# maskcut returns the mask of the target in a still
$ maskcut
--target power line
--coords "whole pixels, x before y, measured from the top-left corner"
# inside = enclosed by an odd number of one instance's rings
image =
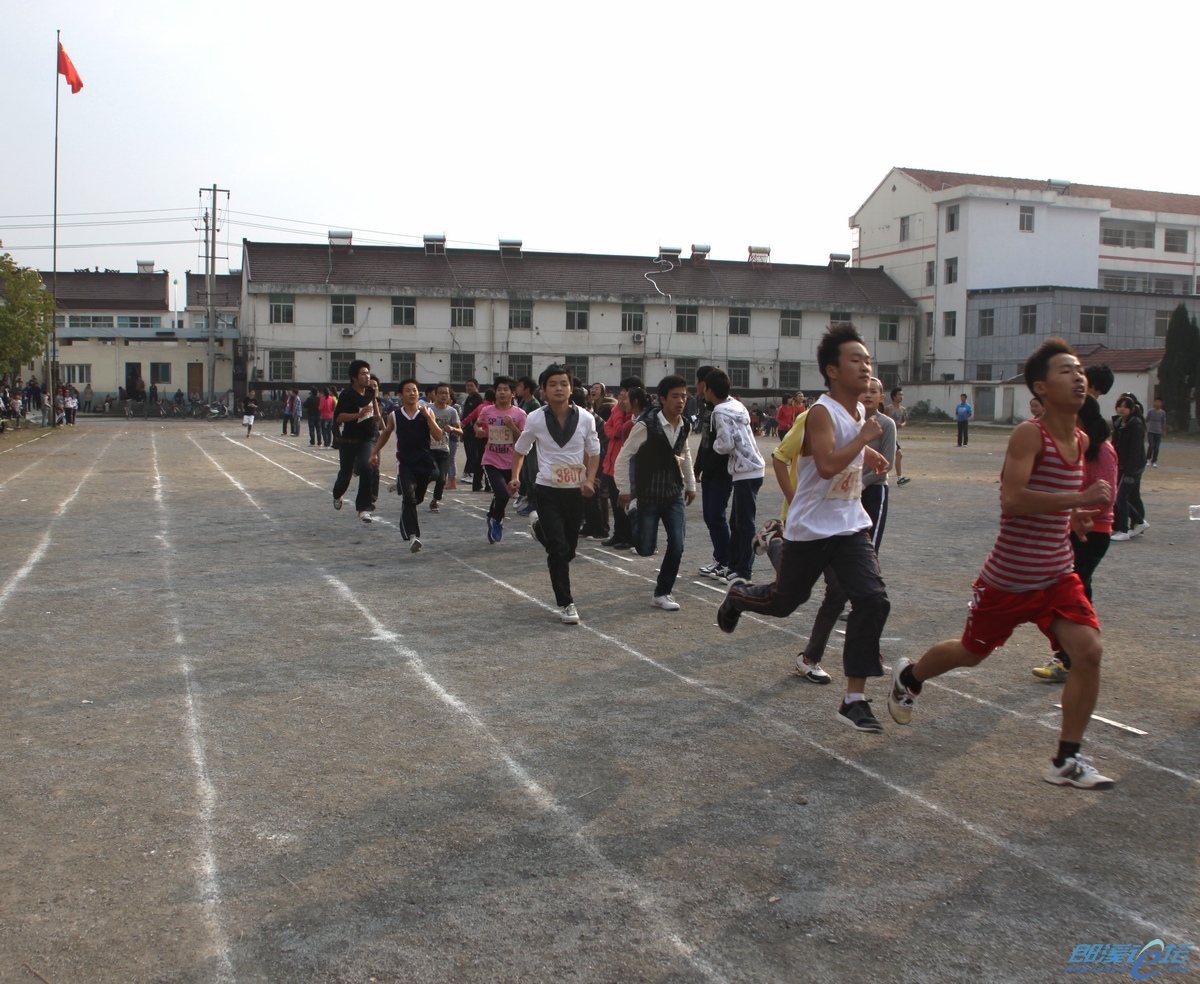
[[[190,211],[190,207],[186,209],[175,208],[169,209],[120,210],[101,212],[59,213],[61,217],[77,217],[107,215],[118,215],[149,214],[167,212]],[[33,213],[35,214],[0,215],[0,220],[17,219],[24,219],[53,218],[53,213]]]

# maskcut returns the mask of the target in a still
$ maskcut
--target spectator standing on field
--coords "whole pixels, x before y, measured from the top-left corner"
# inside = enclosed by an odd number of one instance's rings
[[[964,447],[968,446],[968,427],[969,421],[973,415],[973,406],[968,402],[966,393],[961,393],[960,402],[955,408],[955,417],[957,424],[957,447]]]
[[[896,451],[894,464],[897,476],[897,485],[902,485],[907,483],[911,480],[902,474],[902,455],[899,437],[900,431],[907,425],[907,408],[903,406],[904,393],[902,387],[896,387],[891,390],[891,404],[886,411],[895,424],[897,435]]]
[[[1152,468],[1158,468],[1158,458],[1163,438],[1167,430],[1167,417],[1163,407],[1163,401],[1160,397],[1153,400],[1154,408],[1146,413],[1145,418],[1148,446],[1148,461]]]

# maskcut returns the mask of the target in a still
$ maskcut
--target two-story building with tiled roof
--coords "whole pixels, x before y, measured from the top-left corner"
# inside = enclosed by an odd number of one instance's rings
[[[47,287],[56,282],[56,324],[58,379],[82,389],[91,384],[97,403],[109,394],[117,395],[119,388],[132,389],[131,383],[139,378],[157,387],[161,397],[169,397],[179,388],[186,392],[207,393],[207,331],[186,326],[172,311],[170,273],[154,270],[151,263],[139,264],[139,273],[125,273],[114,270],[78,270],[40,273]],[[217,340],[218,354],[222,349],[230,354],[223,360],[218,357],[215,390],[223,394],[232,384],[232,357],[236,341],[236,328],[223,328],[223,337]],[[235,312],[240,301],[240,277],[225,278]]]
[[[848,257],[833,257],[825,267],[771,263],[767,248],[751,249],[746,262],[710,260],[707,247],[693,246],[690,254],[664,249],[652,257],[527,251],[517,241],[501,241],[497,249],[446,249],[444,237],[427,237],[423,247],[358,246],[345,234],[332,234],[328,245],[244,242],[242,324],[254,373],[263,389],[343,381],[351,359],[367,359],[386,387],[412,375],[429,384],[443,379],[460,387],[471,376],[485,382],[500,374],[535,376],[550,361],[565,361],[582,380],[614,386],[625,376],[639,375],[651,385],[670,372],[692,379],[699,364],[725,367],[739,393],[753,395],[823,387],[815,361],[816,343],[831,321],[854,321],[864,333],[885,376],[904,377],[918,310],[884,270],[849,268]]]
[[[861,268],[884,268],[919,305],[922,321],[910,357],[918,380],[1002,379],[1013,372],[1041,339],[1057,333],[1078,344],[1104,343],[1112,347],[1151,348],[1163,345],[1166,312],[1197,294],[1200,196],[897,167],[887,176],[849,220],[858,237],[853,262]]]

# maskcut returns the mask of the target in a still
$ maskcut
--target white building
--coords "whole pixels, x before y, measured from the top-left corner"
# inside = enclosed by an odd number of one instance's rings
[[[1192,295],[1197,292],[1200,196],[1072,184],[1066,181],[1008,178],[894,167],[849,221],[857,236],[854,265],[885,270],[918,303],[922,323],[910,354],[915,380],[974,380],[974,366],[993,362],[991,355],[979,359],[972,350],[979,326],[968,322],[968,292],[998,288],[1051,287],[1167,295]],[[1154,315],[1150,313],[1127,343],[1152,348],[1156,344]],[[1085,333],[1096,316],[1081,310],[1078,318]],[[1096,299],[1085,307],[1107,307],[1107,301]],[[1164,301],[1157,307],[1173,307],[1176,301]],[[1156,305],[1140,305],[1153,313]]]
[[[696,367],[708,363],[726,368],[737,391],[753,396],[824,387],[815,360],[816,343],[831,321],[853,321],[866,337],[885,376],[896,379],[908,373],[906,361],[915,322],[916,307],[884,271],[848,268],[848,257],[834,257],[824,266],[771,264],[768,249],[754,248],[745,262],[709,260],[707,247],[693,246],[690,254],[664,249],[653,257],[531,252],[516,241],[502,241],[496,250],[446,249],[444,237],[427,237],[424,247],[356,246],[349,233],[331,234],[329,245],[243,242],[242,323],[252,375],[261,390],[345,382],[347,365],[355,358],[367,359],[386,387],[412,375],[429,384],[443,379],[459,386],[471,376],[485,383],[497,375],[536,375],[549,361],[565,361],[583,381],[616,386],[621,378],[638,374],[649,384],[672,372],[693,380]]]

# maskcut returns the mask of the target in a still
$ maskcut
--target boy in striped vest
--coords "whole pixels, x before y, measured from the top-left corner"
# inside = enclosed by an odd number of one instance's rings
[[[1016,626],[1033,621],[1055,648],[1069,653],[1072,667],[1062,698],[1062,726],[1058,750],[1044,777],[1049,783],[1088,789],[1110,789],[1115,783],[1088,764],[1080,752],[1083,735],[1098,697],[1102,651],[1098,620],[1076,572],[1069,533],[1085,540],[1100,509],[1112,499],[1112,488],[1102,479],[1082,489],[1087,436],[1077,427],[1076,418],[1088,392],[1085,371],[1069,344],[1053,337],[1032,354],[1025,365],[1026,384],[1045,406],[1043,417],[1018,424],[1009,440],[1001,478],[1001,514],[999,535],[974,586],[974,595],[962,637],[932,646],[917,663],[899,659],[894,666],[889,710],[896,723],[907,725],[924,682],[958,667],[975,666],[1008,640]]]

